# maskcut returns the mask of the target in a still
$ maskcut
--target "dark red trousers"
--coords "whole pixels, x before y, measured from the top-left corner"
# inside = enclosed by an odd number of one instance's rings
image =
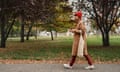
[[[84,56],[88,62],[89,65],[92,65],[92,60],[90,56],[91,55],[84,55]],[[74,66],[73,65],[75,62],[77,56],[72,56],[71,60],[70,61],[70,66]]]

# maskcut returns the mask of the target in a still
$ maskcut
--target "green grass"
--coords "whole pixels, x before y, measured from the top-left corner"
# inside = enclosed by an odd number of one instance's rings
[[[8,40],[7,44],[7,48],[3,49],[0,49],[0,59],[24,59],[41,60],[46,60],[63,59],[69,59],[71,55],[72,39],[72,37],[61,37],[57,38],[53,41],[50,40],[50,38],[45,38],[43,37],[36,40],[25,41],[25,43],[20,43],[17,39],[13,40]],[[94,59],[94,60],[107,61],[115,61],[120,60],[120,41],[119,43],[120,37],[118,36],[112,36],[110,39],[111,46],[109,47],[102,47],[102,41],[101,37],[95,36],[91,36],[93,37],[88,37],[87,41],[88,43],[88,48],[89,52]]]

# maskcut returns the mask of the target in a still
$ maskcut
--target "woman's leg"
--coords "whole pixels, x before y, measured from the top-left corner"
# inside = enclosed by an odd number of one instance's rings
[[[93,65],[93,62],[91,57],[88,53],[87,46],[85,43],[84,50],[84,56],[88,62],[89,65]]]
[[[71,65],[72,67],[75,62],[77,55],[78,49],[78,45],[79,41],[77,40],[76,39],[73,43],[72,50],[72,55],[69,65],[70,63],[70,67]]]
[[[75,64],[76,56],[72,56],[72,57],[69,64],[71,66],[73,66],[74,62]]]
[[[93,65],[93,63],[92,59],[90,55],[84,55],[84,56],[88,62],[89,65]]]
[[[64,64],[64,67],[70,69],[71,69],[73,65],[75,62],[77,56],[77,52],[75,51],[77,51],[75,47],[73,47],[72,50],[72,56],[70,62],[68,64]]]
[[[78,48],[79,39],[77,39],[75,38],[73,42],[72,49],[72,56],[70,62],[68,64],[64,64],[64,67],[67,68],[71,69],[73,65],[75,62],[77,56],[77,52]]]
[[[74,63],[75,63],[76,57],[77,56],[72,56],[72,57],[69,64],[64,64],[65,69],[66,68],[71,69]]]
[[[88,62],[89,66],[85,67],[85,69],[94,69],[95,68],[93,64],[92,58],[91,57],[88,53],[87,49],[87,45],[84,49],[84,56]]]

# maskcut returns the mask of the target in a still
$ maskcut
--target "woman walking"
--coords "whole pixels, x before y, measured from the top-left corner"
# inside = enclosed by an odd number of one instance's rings
[[[70,30],[73,34],[74,32],[74,39],[72,47],[72,56],[70,61],[69,64],[64,64],[64,67],[70,69],[71,69],[73,65],[75,62],[77,56],[81,56],[80,55],[85,57],[88,62],[89,66],[85,67],[85,69],[94,69],[94,66],[91,58],[89,54],[88,53],[87,49],[86,36],[86,30],[84,25],[81,20],[82,16],[82,12],[80,11],[79,11],[75,13],[75,20],[76,24],[75,28]]]

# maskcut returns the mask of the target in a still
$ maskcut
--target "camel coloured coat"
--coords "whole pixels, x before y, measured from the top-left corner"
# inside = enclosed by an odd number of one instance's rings
[[[74,29],[76,29],[76,32],[74,32],[73,42],[72,49],[72,56],[77,56],[78,52],[79,43],[80,39],[80,37],[81,35],[84,41],[84,45],[83,48],[84,46],[83,50],[83,54],[88,54],[87,51],[86,37],[85,33],[86,35],[85,31],[86,32],[85,26],[81,23],[83,22],[80,22],[80,23],[76,25]],[[80,31],[81,29],[81,33]]]

